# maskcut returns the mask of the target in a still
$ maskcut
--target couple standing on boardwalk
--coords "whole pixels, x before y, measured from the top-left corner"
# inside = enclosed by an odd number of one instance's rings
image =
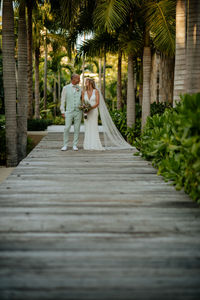
[[[61,98],[61,104],[60,108],[62,115],[65,119],[65,124],[63,140],[64,140],[64,144],[61,150],[66,151],[68,146],[69,134],[72,123],[74,120],[74,131],[73,150],[77,151],[78,149],[77,145],[78,143],[80,128],[82,117],[82,111],[80,108],[82,104],[89,105],[90,108],[87,114],[87,119],[84,119],[85,131],[83,147],[86,150],[94,150],[117,149],[130,149],[133,147],[127,143],[121,135],[114,124],[106,106],[104,99],[100,91],[96,88],[94,79],[88,78],[85,81],[85,86],[83,91],[79,85],[80,77],[78,74],[73,74],[71,78],[71,83],[63,87]],[[103,146],[99,137],[98,122],[98,108],[99,110],[100,116],[103,129]]]

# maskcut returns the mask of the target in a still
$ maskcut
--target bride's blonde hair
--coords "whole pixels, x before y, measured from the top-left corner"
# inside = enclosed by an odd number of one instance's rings
[[[95,83],[94,79],[90,78],[86,78],[85,82],[88,81],[89,81],[91,86],[92,86],[93,89],[96,89]]]

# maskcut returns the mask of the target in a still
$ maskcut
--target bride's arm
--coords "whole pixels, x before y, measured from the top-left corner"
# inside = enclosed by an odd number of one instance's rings
[[[96,105],[92,106],[92,109],[94,109],[99,106],[99,94],[98,90],[95,91],[96,101]]]

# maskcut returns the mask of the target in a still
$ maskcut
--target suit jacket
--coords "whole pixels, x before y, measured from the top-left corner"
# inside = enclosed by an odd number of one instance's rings
[[[61,113],[70,112],[74,111],[75,110],[79,110],[79,106],[81,105],[81,87],[77,85],[74,88],[71,83],[65,86],[64,85],[61,95],[61,103],[60,107]]]

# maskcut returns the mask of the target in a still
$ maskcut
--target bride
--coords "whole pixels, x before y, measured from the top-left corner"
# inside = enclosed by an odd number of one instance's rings
[[[85,86],[86,88],[85,92],[82,93],[82,101],[91,105],[91,109],[87,115],[87,119],[84,119],[85,131],[85,133],[83,147],[86,150],[104,150],[101,143],[99,135],[98,124],[98,111],[99,101],[100,97],[99,92],[95,87],[95,83],[93,79],[87,78],[85,82]]]
[[[134,149],[131,145],[126,142],[117,129],[109,113],[103,97],[100,91],[96,88],[94,80],[88,77],[85,82],[85,91],[82,92],[82,102],[89,103],[91,107],[90,111],[87,114],[87,119],[84,119],[85,129],[85,133],[83,147],[86,150],[105,150],[113,149],[111,150],[120,149]],[[103,145],[102,145],[99,134],[98,125],[98,108],[99,110],[100,116],[103,129]]]

